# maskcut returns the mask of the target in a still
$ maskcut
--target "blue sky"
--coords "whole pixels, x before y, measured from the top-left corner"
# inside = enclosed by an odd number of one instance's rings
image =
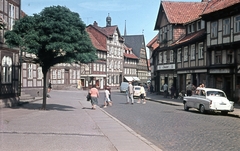
[[[126,27],[127,35],[137,35],[144,34],[146,45],[157,33],[157,31],[154,31],[154,28],[158,11],[160,4],[160,0],[22,0],[22,9],[27,15],[31,15],[34,13],[38,13],[42,11],[46,7],[59,5],[61,6],[65,6],[71,10],[71,11],[76,12],[80,15],[80,17],[86,25],[93,24],[94,21],[97,21],[98,25],[102,27],[106,26],[106,18],[109,13],[112,20],[111,25],[117,25],[122,36],[124,33],[125,21],[126,19]],[[201,2],[201,0],[174,0],[174,1],[197,2]],[[169,0],[167,1],[171,1],[173,0]]]

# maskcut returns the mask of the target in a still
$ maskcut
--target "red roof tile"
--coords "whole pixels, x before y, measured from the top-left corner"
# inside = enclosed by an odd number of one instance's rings
[[[130,54],[124,53],[124,57],[134,59],[138,59],[138,57],[136,55],[132,54]]]
[[[97,39],[89,32],[88,31],[89,36],[94,47],[99,50],[106,51],[108,50],[104,48],[101,44],[102,43],[99,43]]]
[[[173,2],[167,1],[162,1],[162,5],[169,22],[172,24],[183,24],[193,20],[198,19],[200,15],[201,15],[205,8],[207,4],[207,2],[177,2],[171,1]]]
[[[205,34],[205,30],[200,30],[200,31],[187,35],[174,43],[173,42],[171,46],[178,45],[176,44],[181,44],[188,41],[193,40],[202,36]]]
[[[148,48],[152,48],[154,51],[158,46],[159,48],[158,37],[158,33],[147,45]]]
[[[238,3],[240,3],[240,0],[212,0],[210,1],[209,1],[205,10],[203,13],[203,15],[208,14],[213,12],[218,11],[223,9],[234,5]]]

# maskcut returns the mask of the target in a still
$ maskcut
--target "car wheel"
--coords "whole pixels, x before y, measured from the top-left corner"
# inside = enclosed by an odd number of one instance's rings
[[[205,109],[204,105],[200,105],[200,110],[199,108],[200,113],[205,113]]]
[[[221,111],[222,116],[223,115],[227,115],[228,113],[228,111]]]
[[[188,108],[186,101],[184,104],[184,110],[187,111],[189,110],[189,106]]]

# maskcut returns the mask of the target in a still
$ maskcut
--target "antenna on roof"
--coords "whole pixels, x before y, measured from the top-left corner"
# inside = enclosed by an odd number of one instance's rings
[[[142,35],[144,35],[144,29],[142,29]]]

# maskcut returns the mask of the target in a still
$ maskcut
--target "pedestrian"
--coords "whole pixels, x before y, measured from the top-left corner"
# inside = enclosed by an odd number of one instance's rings
[[[163,86],[164,94],[164,98],[167,98],[168,94],[168,85],[165,83]]]
[[[134,104],[134,98],[133,97],[134,90],[133,89],[134,89],[131,81],[129,82],[129,85],[128,85],[128,94],[127,94],[128,96],[127,96],[127,104],[129,104],[129,101],[131,100],[131,104],[133,105]],[[129,99],[131,99],[129,100]]]
[[[48,88],[48,93],[51,91],[52,87],[51,81],[49,81]]]
[[[153,86],[151,82],[150,89],[150,93],[153,93]]]
[[[189,81],[186,87],[187,95],[188,96],[192,96],[193,86]]]
[[[89,92],[91,96],[91,100],[92,108],[93,109],[95,110],[97,105],[98,105],[98,100],[99,94],[98,90],[95,85],[93,85]]]
[[[111,93],[111,88],[108,86],[107,88],[110,94],[109,93],[109,98],[110,100],[109,105],[112,106],[112,102]]]
[[[104,108],[106,108],[109,104],[109,107],[111,103],[110,96],[110,92],[108,87],[106,87],[105,90],[104,103]]]
[[[175,88],[173,84],[170,89],[171,93],[171,99],[174,99],[176,89]]]
[[[138,99],[137,103],[141,103],[142,100],[142,104],[146,104],[146,98],[145,100],[146,93],[144,88],[142,84],[140,86],[140,95]]]

